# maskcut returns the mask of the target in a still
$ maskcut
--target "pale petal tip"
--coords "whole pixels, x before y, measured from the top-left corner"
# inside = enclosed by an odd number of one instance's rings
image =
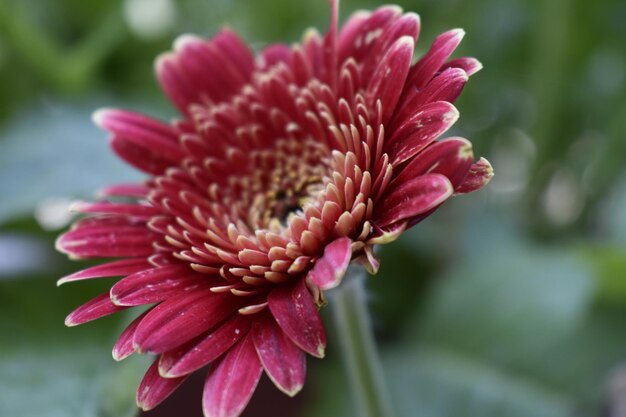
[[[114,109],[108,108],[102,108],[97,110],[92,113],[91,118],[92,122],[98,127],[102,129],[104,129],[105,122],[107,115]]]
[[[457,29],[453,29],[449,32],[453,37],[458,38],[459,41],[463,39],[466,33],[464,29],[460,28],[455,28]]]
[[[174,40],[173,45],[173,49],[175,52],[179,52],[183,50],[185,46],[191,43],[204,42],[201,38],[195,35],[191,34],[181,34]]]
[[[76,322],[72,319],[74,318],[72,314],[71,314],[67,316],[64,322],[65,326],[68,327],[74,327],[78,325],[79,323]]]

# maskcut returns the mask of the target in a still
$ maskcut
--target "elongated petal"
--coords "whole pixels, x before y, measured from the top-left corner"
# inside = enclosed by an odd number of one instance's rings
[[[104,187],[98,191],[98,195],[104,197],[127,197],[144,198],[148,196],[149,190],[147,186],[140,184],[118,184]]]
[[[136,330],[138,326],[145,316],[149,311],[148,310],[133,320],[125,329],[120,335],[117,340],[112,350],[112,355],[115,361],[121,361],[135,352],[133,341],[134,335]]]
[[[397,187],[415,177],[429,173],[432,174],[441,174],[447,177],[455,189],[458,187],[466,176],[473,160],[472,144],[464,138],[455,137],[440,141],[431,145],[418,155],[405,166],[392,183],[391,187]]]
[[[236,311],[237,301],[234,296],[230,297],[224,294],[217,295],[208,290],[199,290],[194,292],[180,294],[168,299],[154,308],[141,322],[135,333],[134,342],[137,349],[143,352],[161,353],[175,348],[203,333]]]
[[[462,57],[451,60],[446,63],[441,67],[440,71],[443,71],[449,68],[458,68],[462,69],[466,72],[468,76],[472,76],[483,68],[482,63],[476,59],[471,57]]]
[[[459,113],[453,105],[444,101],[437,101],[423,106],[417,113],[400,125],[386,145],[386,150],[389,155],[391,163],[395,166],[411,158],[437,139],[441,135],[447,131],[456,121],[459,117]]]
[[[346,271],[351,259],[352,254],[351,245],[351,240],[346,237],[342,237],[327,245],[321,258],[317,260],[314,267],[308,275],[312,282],[323,290],[332,289],[339,285]]]
[[[77,202],[72,204],[71,209],[74,211],[87,214],[87,213],[98,214],[109,214],[124,215],[139,218],[144,218],[148,219],[153,216],[160,214],[160,211],[156,208],[152,206],[143,204],[129,203],[93,202],[95,203],[85,202]]]
[[[263,369],[254,346],[252,338],[248,335],[215,364],[208,374],[204,388],[203,399],[203,408],[205,417],[237,417],[243,410],[252,396],[260,378]]]
[[[189,288],[195,288],[204,284],[208,284],[208,280],[205,275],[194,272],[188,265],[182,264],[175,264],[162,267],[147,269],[128,276],[117,283],[112,287],[110,292],[112,301],[118,305],[134,306],[158,302],[169,298],[184,289]]]
[[[185,377],[177,378],[164,378],[159,375],[158,368],[158,360],[156,360],[150,367],[144,376],[138,388],[137,393],[136,400],[138,407],[145,411],[151,410],[164,400],[174,391],[175,391],[186,378]]]
[[[143,257],[151,255],[154,251],[152,243],[156,240],[156,235],[152,232],[141,226],[105,226],[103,227],[88,227],[72,230],[60,236],[56,243],[57,250],[75,257],[85,258],[94,257]]]
[[[408,84],[418,89],[422,88],[431,80],[444,64],[459,44],[466,33],[461,29],[454,29],[440,35],[436,38],[427,54],[419,60],[411,70],[408,78]]]
[[[314,301],[305,284],[304,280],[300,279],[295,285],[279,287],[271,292],[268,297],[269,307],[272,314],[281,328],[290,339],[304,351],[316,357],[323,358],[326,344],[326,336],[322,321]]]
[[[201,368],[210,363],[222,355],[238,341],[247,334],[250,328],[250,317],[237,314],[210,331],[209,334],[173,350],[165,352],[161,356],[159,364],[159,371],[162,376],[169,378],[183,376]]]
[[[382,197],[375,210],[374,216],[374,220],[377,225],[381,227],[387,226],[402,220],[408,219],[417,215],[425,212],[439,205],[452,195],[453,191],[453,187],[447,177],[439,174],[428,174],[411,179],[392,189],[389,195]]]
[[[123,307],[117,306],[111,302],[108,292],[94,298],[76,309],[66,317],[65,322],[66,326],[70,327],[82,324],[126,309],[128,307]]]
[[[382,122],[386,123],[395,110],[399,98],[403,90],[404,83],[410,67],[414,48],[414,40],[409,36],[403,36],[394,43],[379,62],[376,70],[372,76],[368,90],[372,107],[377,100],[381,100],[383,108],[383,117]]]
[[[305,382],[306,370],[306,357],[303,351],[292,342],[284,333],[272,317],[268,315],[263,315],[255,325],[252,332],[254,343],[261,362],[267,374],[277,387],[289,396],[293,396],[301,390]]]
[[[481,157],[479,161],[475,163],[470,167],[467,175],[459,186],[455,190],[455,192],[460,194],[474,192],[485,186],[491,179],[494,175],[492,166],[486,159]]]
[[[110,132],[116,136],[124,139],[136,145],[150,150],[175,163],[181,159],[185,155],[178,143],[178,134],[174,129],[164,123],[146,116],[127,111],[112,109],[100,109],[93,114],[92,119],[97,126]]]
[[[110,140],[110,145],[114,152],[121,158],[136,168],[148,174],[159,175],[165,172],[167,168],[171,167],[172,163],[169,158],[164,157],[158,153],[120,137],[114,136]]]
[[[83,280],[105,277],[112,277],[128,275],[150,268],[151,266],[146,257],[140,257],[138,258],[132,258],[106,263],[88,268],[62,278],[57,281],[57,285],[61,285],[65,283]]]

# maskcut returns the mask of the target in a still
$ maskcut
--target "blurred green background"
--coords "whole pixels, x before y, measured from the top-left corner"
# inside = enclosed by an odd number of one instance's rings
[[[399,0],[405,10],[419,12],[423,22],[417,54],[424,53],[438,32],[462,26],[468,33],[456,56],[471,55],[481,60],[486,68],[471,79],[457,105],[463,115],[452,132],[472,139],[477,155],[484,155],[493,163],[497,175],[486,190],[451,201],[432,217],[383,250],[380,275],[369,279],[373,320],[398,416],[441,417],[507,417],[626,416],[626,63],[626,3],[622,0]],[[116,335],[131,316],[111,317],[73,330],[63,327],[63,317],[80,303],[104,290],[111,282],[55,286],[56,278],[85,266],[67,260],[53,250],[54,238],[68,223],[67,202],[77,198],[91,198],[99,187],[141,176],[115,159],[107,148],[106,135],[91,125],[89,114],[102,105],[130,108],[171,119],[175,114],[154,82],[152,63],[156,54],[169,48],[176,34],[191,32],[210,37],[222,24],[234,27],[256,50],[274,41],[296,42],[307,26],[325,29],[329,18],[326,0],[89,0],[0,0],[0,416],[51,417],[120,417],[138,415],[132,396],[147,359],[133,357],[120,364],[114,363],[109,352]],[[306,390],[290,401],[263,381],[244,416],[353,416],[330,318],[329,356],[323,361],[310,359]],[[200,416],[201,375],[196,377],[149,416]],[[355,9],[378,7],[376,1],[342,0],[342,21]]]

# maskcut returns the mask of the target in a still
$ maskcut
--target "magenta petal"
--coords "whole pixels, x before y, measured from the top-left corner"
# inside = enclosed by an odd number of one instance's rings
[[[142,380],[138,388],[136,398],[137,405],[143,410],[146,411],[151,410],[159,404],[175,391],[186,378],[187,377],[175,378],[164,378],[159,375],[158,368],[158,360],[156,360],[147,371]]]
[[[293,396],[301,390],[304,384],[306,375],[306,357],[303,351],[292,342],[284,333],[271,316],[265,314],[255,325],[252,332],[254,342],[257,352],[265,370],[270,378],[278,388],[289,396]]]
[[[61,285],[68,282],[70,282],[105,277],[109,277],[124,276],[150,268],[151,266],[146,258],[130,258],[94,266],[69,275],[58,280],[56,285]]]
[[[316,261],[315,265],[308,276],[312,281],[316,285],[323,290],[332,289],[339,285],[346,271],[351,259],[352,254],[351,243],[350,239],[346,237],[342,237],[327,245],[324,251],[324,255]]]
[[[88,227],[73,229],[57,238],[56,246],[57,250],[75,257],[85,258],[94,257],[143,257],[152,255],[154,251],[153,244],[156,234],[148,230],[144,226],[122,225]]]
[[[416,155],[418,153],[444,133],[455,123],[459,116],[459,113],[453,105],[444,101],[437,101],[428,104],[420,108],[418,112],[402,123],[395,131],[389,141],[385,145],[385,149],[389,155],[391,164],[396,166]]]
[[[82,324],[123,310],[127,308],[118,306],[112,303],[107,292],[94,298],[76,309],[66,317],[65,322],[66,326],[70,327]]]
[[[466,33],[461,29],[454,29],[440,35],[436,38],[427,54],[419,60],[411,70],[408,79],[408,84],[418,89],[423,88],[436,74],[447,60],[452,53],[457,47]]]
[[[458,187],[466,176],[473,160],[472,144],[464,138],[455,137],[446,139],[433,144],[427,148],[402,168],[390,186],[393,188],[415,177],[426,174],[441,174],[447,177],[455,189]]]
[[[92,203],[88,202],[77,202],[72,205],[72,210],[82,213],[109,214],[124,215],[139,218],[143,218],[148,219],[155,215],[161,214],[161,212],[155,207],[148,205],[133,203],[122,203],[100,202],[96,202]]]
[[[92,118],[97,126],[110,132],[116,136],[124,139],[136,145],[150,150],[175,163],[181,160],[184,154],[178,143],[178,136],[176,131],[166,124],[159,121],[143,115],[127,111],[111,109],[102,109],[97,111],[93,114]]]
[[[408,219],[423,213],[439,205],[452,195],[453,191],[453,187],[447,177],[439,174],[428,174],[419,177],[415,177],[403,183],[392,189],[388,195],[384,195],[378,203],[374,215],[375,223],[382,228],[402,220]]]
[[[134,306],[158,302],[169,298],[175,294],[186,288],[197,287],[208,281],[206,275],[196,273],[185,264],[175,264],[157,268],[146,269],[130,275],[116,283],[110,290],[111,298],[115,304],[119,305]]]
[[[382,123],[387,122],[395,110],[397,102],[401,95],[411,62],[415,45],[412,37],[408,36],[403,36],[394,43],[382,58],[373,74],[368,87],[368,92],[372,107],[379,98],[382,102],[383,114]]]
[[[143,198],[147,197],[149,192],[149,188],[144,185],[140,184],[115,184],[117,185],[108,186],[104,188],[99,190],[98,194],[103,197],[128,197]]]
[[[159,175],[165,172],[173,164],[170,160],[157,153],[122,138],[113,136],[110,140],[111,147],[116,154],[131,165],[140,170],[149,174]]]
[[[235,344],[240,339],[247,334],[250,328],[250,317],[237,314],[214,329],[207,335],[203,336],[180,347],[162,354],[159,363],[159,371],[163,377],[177,377],[185,375],[197,370],[215,360]]]
[[[137,328],[140,323],[148,312],[146,311],[131,322],[120,335],[117,340],[112,350],[112,354],[113,358],[117,361],[121,361],[135,352],[133,341],[134,335]]]
[[[240,415],[252,396],[261,376],[263,368],[260,362],[251,337],[248,336],[242,340],[214,365],[207,377],[204,388],[203,397],[203,408],[205,417],[236,417]]]
[[[270,68],[280,62],[287,63],[290,61],[292,54],[292,50],[288,45],[280,44],[273,44],[263,49],[260,53],[259,56],[260,63],[259,64],[262,69],[266,70]]]
[[[270,311],[286,335],[298,346],[306,352],[316,357],[323,358],[326,344],[326,336],[322,321],[315,303],[306,286],[304,279],[300,279],[295,285],[279,287],[270,292],[268,299]]]
[[[142,352],[161,353],[175,348],[203,333],[233,313],[238,306],[236,298],[227,294],[215,294],[208,290],[200,290],[193,292],[179,294],[166,300],[152,309],[139,325],[135,333],[134,340],[135,347]]]
[[[467,174],[460,185],[455,190],[455,192],[460,194],[473,192],[483,187],[490,181],[494,174],[492,166],[486,159],[481,157],[479,161],[471,165]]]
[[[471,76],[482,69],[483,67],[482,63],[477,60],[477,59],[469,57],[462,57],[451,60],[443,65],[440,71],[443,71],[449,68],[458,68],[462,69],[466,72],[468,76]]]

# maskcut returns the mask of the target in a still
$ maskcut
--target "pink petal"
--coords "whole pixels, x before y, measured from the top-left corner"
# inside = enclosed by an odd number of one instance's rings
[[[415,45],[413,38],[407,36],[403,36],[394,43],[382,58],[370,80],[368,88],[368,93],[372,107],[379,98],[382,102],[383,114],[382,122],[385,124],[394,112],[399,98],[403,90],[404,83],[410,67]]]
[[[466,176],[473,160],[472,144],[467,139],[455,137],[457,138],[449,138],[433,144],[416,156],[406,165],[393,181],[390,187],[393,188],[418,176],[426,174],[440,174],[446,176],[449,180],[454,188],[458,187]]]
[[[259,59],[260,61],[259,65],[261,69],[266,70],[281,62],[285,63],[289,63],[291,58],[292,53],[291,49],[288,45],[280,44],[272,44],[262,50],[259,55]]]
[[[305,382],[306,370],[306,358],[304,352],[293,343],[284,333],[271,316],[265,314],[254,327],[252,333],[255,346],[260,359],[266,372],[270,378],[278,388],[289,396],[293,396],[301,390]]]
[[[127,111],[111,109],[102,109],[95,112],[92,117],[95,124],[101,128],[110,132],[116,136],[124,139],[136,145],[152,151],[175,163],[181,160],[185,156],[178,142],[178,135],[175,130],[166,124],[159,121],[143,115]]]
[[[158,175],[162,174],[166,169],[172,166],[171,160],[157,153],[122,138],[113,136],[110,140],[110,146],[117,155],[131,165],[140,170],[149,174]]]
[[[408,89],[409,93],[401,98],[398,107],[398,112],[394,118],[393,124],[396,125],[409,118],[418,109],[428,103],[438,101],[446,101],[452,103],[458,98],[468,80],[467,74],[461,68],[449,68],[444,71],[433,79],[422,90],[412,89]]]
[[[316,357],[323,357],[326,344],[326,336],[322,321],[317,308],[311,295],[306,287],[304,279],[299,279],[295,285],[286,285],[272,290],[268,297],[269,308],[277,322],[288,337],[303,350]]]
[[[440,70],[441,72],[449,68],[458,68],[462,69],[466,72],[468,76],[472,76],[483,68],[483,64],[474,58],[468,57],[462,57],[451,60],[443,65]]]
[[[242,340],[223,357],[215,365],[210,371],[205,382],[203,397],[203,408],[205,417],[237,417],[243,411],[253,394],[263,371],[251,337],[248,336]]]
[[[149,188],[144,185],[138,184],[118,184],[103,188],[97,193],[103,197],[128,197],[143,198],[147,197],[149,192]]]
[[[144,376],[138,388],[136,398],[137,405],[144,411],[151,410],[159,404],[175,391],[186,378],[187,377],[175,378],[164,378],[159,375],[158,368],[158,360],[156,360],[150,367]]]
[[[203,333],[227,317],[233,314],[238,305],[236,297],[229,294],[216,294],[208,290],[198,290],[198,291],[180,294],[168,299],[155,307],[141,322],[135,333],[134,340],[135,348],[143,352],[161,353],[175,348]]]
[[[153,216],[161,214],[161,212],[156,208],[152,206],[143,204],[129,203],[93,202],[95,203],[85,202],[77,202],[71,205],[71,210],[81,213],[90,214],[112,214],[129,216],[139,218],[149,219]]]
[[[328,290],[334,288],[339,285],[346,271],[352,257],[351,240],[347,237],[342,237],[327,245],[324,251],[324,255],[315,262],[315,266],[310,272],[308,276],[313,282],[316,285],[323,290]]]
[[[481,157],[479,161],[475,163],[470,167],[467,175],[459,186],[455,190],[455,192],[460,194],[473,192],[485,186],[490,181],[494,174],[493,169],[489,162],[484,158]]]
[[[455,123],[459,116],[457,109],[450,103],[443,101],[437,101],[425,105],[416,113],[407,120],[402,123],[394,132],[389,141],[385,143],[385,150],[389,155],[392,165],[396,166],[416,155],[418,153],[444,133]]]
[[[382,228],[397,222],[416,216],[429,210],[439,205],[452,195],[453,191],[453,187],[447,177],[439,174],[429,174],[415,177],[393,188],[389,194],[382,197],[377,206],[373,217],[376,224]]]
[[[112,350],[112,355],[115,361],[121,361],[135,352],[135,349],[133,344],[133,340],[135,332],[138,326],[149,311],[146,311],[131,322],[120,335],[117,340]]]
[[[438,36],[433,43],[430,49],[415,65],[411,70],[408,79],[408,84],[418,89],[422,88],[433,78],[456,48],[464,37],[465,33],[462,29],[454,29]]]
[[[105,277],[125,276],[152,267],[146,258],[130,258],[102,264],[94,266],[72,274],[62,278],[57,281],[57,285],[61,285],[65,283],[70,282]]]
[[[159,371],[163,377],[177,377],[185,375],[197,370],[208,364],[216,359],[229,349],[239,340],[249,332],[251,319],[242,315],[237,314],[209,332],[209,334],[173,350],[165,352],[161,356],[159,364]]]
[[[110,290],[111,298],[116,305],[136,306],[158,302],[169,298],[185,289],[195,288],[203,284],[208,285],[208,278],[202,274],[196,273],[186,264],[174,264],[156,268],[146,269],[130,275],[116,283]]]
[[[102,227],[85,227],[69,231],[59,237],[56,243],[57,250],[75,257],[85,258],[96,257],[143,257],[151,255],[154,251],[152,244],[157,238],[156,234],[148,230],[143,226],[104,226]]]
[[[66,326],[70,327],[82,324],[123,310],[127,308],[118,306],[112,303],[107,292],[94,298],[76,309],[66,317],[65,322]]]

